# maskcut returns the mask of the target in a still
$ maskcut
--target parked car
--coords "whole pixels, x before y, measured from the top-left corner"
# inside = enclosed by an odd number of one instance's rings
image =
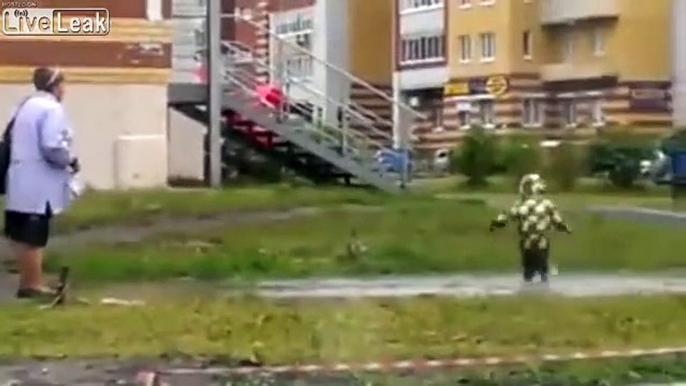
[[[386,148],[378,151],[375,156],[377,162],[383,165],[385,171],[388,172],[401,174],[403,171],[406,164],[408,172],[410,175],[413,167],[413,162],[410,150],[395,149],[393,148]]]

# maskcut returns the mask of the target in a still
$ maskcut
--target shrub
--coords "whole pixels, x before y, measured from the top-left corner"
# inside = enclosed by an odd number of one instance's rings
[[[610,181],[614,186],[625,189],[629,189],[633,187],[640,176],[640,165],[638,160],[634,157],[633,157],[620,153],[618,153],[613,167],[610,171],[608,176]]]
[[[463,140],[458,149],[454,152],[454,156],[451,160],[452,165],[451,169],[456,170],[467,177],[467,184],[473,187],[484,186],[488,183],[487,178],[492,175],[496,164],[497,149],[497,145],[493,136],[480,127],[476,127],[471,129],[469,133]]]
[[[548,174],[553,184],[554,188],[560,191],[573,191],[579,178],[583,173],[583,163],[580,151],[576,146],[564,140],[559,146],[551,151],[550,156],[550,164]]]
[[[539,144],[537,140],[528,136],[513,136],[504,141],[502,148],[502,161],[505,166],[507,174],[512,178],[515,184],[518,184],[521,178],[528,173],[539,173],[542,165],[542,153]]]

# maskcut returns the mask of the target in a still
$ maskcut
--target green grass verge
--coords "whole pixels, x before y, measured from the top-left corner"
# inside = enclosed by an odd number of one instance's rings
[[[276,186],[246,187],[217,190],[198,189],[194,190],[158,190],[115,192],[92,192],[79,199],[64,215],[57,218],[56,230],[61,233],[107,225],[147,225],[161,218],[188,217],[195,217],[220,214],[227,211],[260,210],[279,210],[305,206],[325,206],[341,204],[377,204],[389,198],[385,195],[362,189],[294,187],[282,185]]]
[[[117,192],[91,192],[81,198],[63,215],[57,218],[55,230],[60,233],[108,225],[146,225],[163,218],[207,216],[229,211],[253,210],[280,210],[303,206],[327,206],[345,204],[363,204],[375,205],[392,201],[411,199],[437,193],[468,194],[510,194],[516,191],[512,182],[506,178],[493,178],[493,184],[484,190],[476,191],[464,189],[458,176],[424,181],[411,188],[411,193],[396,198],[370,190],[335,187],[316,187],[281,185],[269,185],[250,187],[240,187],[217,190],[195,189],[173,189]],[[666,189],[661,187],[632,191],[618,191],[601,187],[593,180],[583,180],[575,194],[564,194],[574,202],[595,201],[609,202],[615,204],[624,202],[665,208],[671,206]]]
[[[686,345],[686,330],[682,327],[686,316],[686,296],[579,299],[536,297],[466,299],[428,298],[377,300],[270,301],[253,298],[226,298],[186,293],[172,297],[148,297],[149,305],[140,307],[73,306],[54,311],[37,312],[34,305],[5,306],[0,311],[0,356],[22,357],[33,356],[84,356],[117,355],[121,357],[169,355],[205,355],[227,363],[248,359],[267,364],[350,362],[419,358],[438,358],[574,352],[581,350],[643,348]]]
[[[228,226],[212,231],[181,230],[173,234],[160,235],[140,243],[111,246],[92,246],[51,251],[47,264],[53,270],[63,264],[69,264],[80,281],[127,281],[161,279],[187,276],[203,279],[241,278],[246,279],[346,275],[409,274],[487,271],[513,272],[518,270],[517,235],[513,228],[495,233],[488,233],[488,223],[498,211],[477,200],[468,201],[426,199],[393,202],[385,205],[383,211],[348,211],[336,209],[315,216],[265,224]],[[552,257],[562,271],[661,271],[686,267],[686,260],[675,251],[686,249],[686,241],[680,228],[605,219],[570,210],[565,214],[575,232],[572,236],[553,234]],[[365,245],[366,251],[350,253],[350,246],[356,243]],[[350,235],[357,232],[357,241]]]

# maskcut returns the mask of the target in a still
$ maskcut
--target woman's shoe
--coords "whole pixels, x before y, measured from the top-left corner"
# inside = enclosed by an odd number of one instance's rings
[[[45,299],[50,300],[54,298],[58,295],[58,291],[51,288],[45,287],[38,288],[21,288],[17,290],[16,297],[20,299]]]

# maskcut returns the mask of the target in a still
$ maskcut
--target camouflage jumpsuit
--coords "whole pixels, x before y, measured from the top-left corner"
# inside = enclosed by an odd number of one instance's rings
[[[546,188],[545,183],[538,174],[530,174],[523,177],[519,185],[520,197],[509,210],[500,214],[491,222],[490,231],[505,227],[509,221],[517,221],[520,240],[519,246],[522,260],[523,275],[525,282],[531,282],[537,273],[541,275],[541,281],[547,282],[548,278],[550,242],[547,233],[552,229],[563,232],[571,233],[570,229],[564,221],[552,201],[542,196]]]

